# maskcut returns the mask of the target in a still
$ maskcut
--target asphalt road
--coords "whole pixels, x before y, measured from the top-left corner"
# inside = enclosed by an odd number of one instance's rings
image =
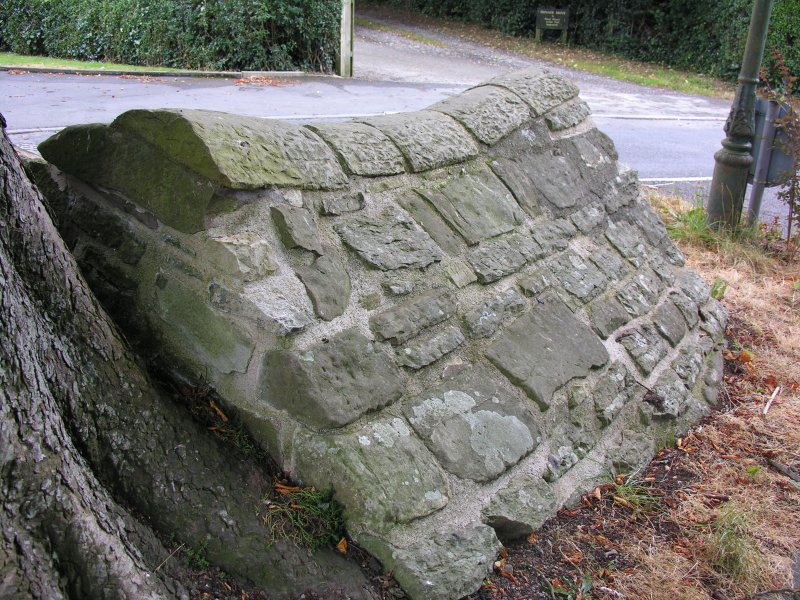
[[[134,108],[198,108],[303,122],[315,120],[344,120],[352,117],[421,109],[495,75],[541,63],[516,55],[507,54],[431,31],[420,32],[439,39],[442,47],[412,41],[393,33],[358,27],[356,31],[354,78],[321,77],[275,78],[273,84],[245,84],[229,79],[202,78],[0,73],[0,111],[5,115],[12,142],[31,151],[42,140],[67,125],[92,122],[108,122],[126,110]],[[714,165],[713,156],[724,136],[722,128],[730,106],[727,101],[687,95],[635,85],[549,65],[577,82],[584,100],[591,106],[595,123],[615,141],[622,162],[637,169],[644,184],[677,187],[685,196],[704,196]],[[784,212],[768,192],[763,217]]]

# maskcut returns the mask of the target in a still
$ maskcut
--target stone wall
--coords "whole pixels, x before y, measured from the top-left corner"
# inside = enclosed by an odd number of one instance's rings
[[[612,142],[595,128],[574,84],[547,71],[532,70],[499,77],[420,112],[306,126],[200,111],[130,111],[110,124],[70,127],[41,145],[41,155],[63,172],[56,176],[66,200],[55,203],[63,234],[100,298],[137,348],[191,380],[214,386],[285,469],[305,484],[334,489],[345,509],[351,536],[382,560],[413,599],[450,599],[474,591],[490,569],[502,540],[528,535],[564,505],[618,471],[632,472],[646,464],[653,452],[710,410],[721,375],[720,343],[726,317],[704,282],[686,267],[658,219],[640,196],[635,173],[620,166]]]

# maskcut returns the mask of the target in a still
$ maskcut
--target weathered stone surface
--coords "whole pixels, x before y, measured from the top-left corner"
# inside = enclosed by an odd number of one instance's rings
[[[706,332],[715,340],[721,339],[724,333],[727,322],[727,315],[725,310],[719,301],[713,298],[709,298],[705,305],[701,307],[700,314],[702,322],[700,327]]]
[[[446,288],[436,288],[397,305],[392,308],[370,318],[369,325],[379,341],[388,341],[393,345],[399,345],[415,336],[426,328],[439,323],[445,320],[455,313],[457,306],[457,301],[454,292]]]
[[[327,343],[319,344],[303,351],[274,350],[265,356],[261,376],[261,399],[268,404],[287,410],[293,417],[313,428],[321,429],[342,427],[368,412],[384,406],[396,400],[403,394],[404,385],[399,372],[391,360],[379,347],[355,330],[347,330],[338,334]],[[374,384],[380,380],[380,387]]]
[[[272,206],[271,214],[282,241],[287,248],[302,248],[314,252],[319,255],[323,253],[319,233],[312,214],[308,209],[289,206]]]
[[[616,330],[628,323],[631,318],[629,313],[613,296],[604,296],[592,302],[589,307],[589,312],[592,324],[594,328],[603,339],[607,339]]]
[[[222,236],[213,239],[225,246],[235,257],[243,281],[254,281],[274,273],[278,267],[274,254],[274,250],[269,242],[252,233],[243,233],[231,236]]]
[[[523,214],[510,192],[487,167],[483,167],[473,172],[468,172],[441,186],[431,189],[418,190],[436,209],[440,213],[453,229],[463,236],[469,245],[473,245],[481,241],[510,231],[523,220]]]
[[[396,200],[444,251],[451,255],[458,255],[465,244],[458,235],[448,225],[432,205],[416,192],[412,190],[400,195]]]
[[[510,484],[496,495],[482,512],[485,522],[495,530],[499,539],[505,543],[525,537],[539,528],[555,511],[557,507],[555,495],[550,485],[541,478],[524,475],[512,480]]]
[[[686,333],[686,326],[685,321],[679,309],[671,302],[668,301],[661,304],[655,311],[653,316],[654,324],[659,333],[674,347],[678,345]]]
[[[343,263],[332,254],[325,254],[317,259],[311,266],[297,268],[296,273],[305,286],[307,290],[317,315],[324,320],[329,321],[343,314],[347,308],[349,302],[351,287],[350,277]]]
[[[456,96],[451,97],[432,106],[431,109],[447,114],[461,123],[478,139],[485,144],[492,145],[522,125],[531,115],[528,106],[518,97],[500,88],[489,86],[484,86],[470,89]]]
[[[643,323],[639,327],[621,334],[616,339],[622,344],[640,368],[644,374],[649,374],[668,352],[668,347],[651,323]]]
[[[699,322],[699,308],[698,304],[680,291],[674,291],[669,294],[670,299],[680,311],[686,321],[689,328],[693,328]]]
[[[287,335],[301,330],[310,325],[313,321],[311,304],[304,287],[297,277],[274,276],[255,282],[245,288],[243,298],[257,307],[261,314],[275,324],[279,335]]]
[[[548,112],[544,116],[545,120],[549,128],[553,131],[559,131],[573,127],[584,121],[591,113],[589,106],[579,99],[574,101],[560,106]]]
[[[477,276],[479,281],[484,284],[491,283],[520,270],[527,262],[526,257],[506,239],[489,240],[468,252],[467,259]]]
[[[485,85],[495,85],[505,87],[519,96],[531,107],[533,116],[536,117],[578,95],[578,89],[571,82],[552,72],[543,69],[538,72],[531,70],[507,74],[489,80]]]
[[[525,300],[513,287],[497,294],[479,306],[471,310],[464,315],[464,322],[470,337],[489,337],[498,330],[505,320],[523,311],[528,304]]]
[[[381,216],[372,218],[366,217],[355,218],[348,222],[335,225],[335,230],[346,244],[355,250],[363,259],[380,269],[386,271],[403,268],[424,267],[443,258],[443,253],[427,233],[416,228],[412,220],[398,213],[386,213]]]
[[[666,370],[659,378],[652,392],[647,392],[644,397],[644,401],[653,407],[653,417],[658,419],[675,420],[684,412],[686,400],[688,393],[686,388],[676,373],[670,370]]]
[[[629,265],[620,256],[617,252],[605,244],[601,244],[592,247],[589,254],[589,258],[609,279],[613,283],[617,283],[626,277],[629,272]]]
[[[451,118],[441,113],[432,111],[419,111],[419,112],[371,117],[362,121],[377,128],[389,137],[399,148],[411,166],[413,172],[419,172],[453,164],[475,157],[478,153],[478,149],[466,130]]]
[[[376,128],[360,123],[351,122],[347,123],[318,123],[307,126],[332,146],[350,173],[363,176],[376,176],[397,174],[405,172],[403,156],[395,144]]]
[[[614,362],[599,380],[593,389],[592,396],[595,409],[598,417],[604,426],[609,425],[620,412],[625,405],[638,390],[635,385],[635,380],[623,363]]]
[[[572,215],[571,219],[573,223],[582,233],[587,234],[595,228],[606,222],[606,211],[602,204],[595,202],[584,207],[580,210]]]
[[[465,340],[463,333],[456,327],[451,326],[440,332],[422,339],[417,340],[397,350],[397,360],[399,364],[416,370],[433,363],[445,355],[459,347]]]
[[[534,297],[538,296],[554,286],[558,286],[558,280],[550,269],[542,267],[527,275],[519,278],[517,283],[525,296],[530,297]]]
[[[574,168],[567,158],[546,151],[532,159],[528,157],[497,159],[491,163],[492,168],[514,195],[519,204],[533,217],[541,213],[540,207],[546,202],[556,209],[571,208],[584,201],[588,191],[582,178],[577,178]]]
[[[448,263],[445,270],[450,281],[459,289],[477,281],[478,279],[474,271],[466,264],[460,260],[455,260]]]
[[[366,200],[364,194],[360,192],[355,194],[328,196],[323,197],[321,204],[321,211],[324,216],[338,216],[343,214],[360,210],[364,207]]]
[[[490,361],[516,385],[520,386],[543,410],[549,407],[553,392],[575,377],[586,377],[591,369],[604,365],[608,360],[608,352],[589,328],[575,318],[570,310],[551,294],[541,304],[537,303],[528,314],[517,319],[485,353]]]
[[[302,430],[298,431],[293,445],[295,450],[294,462],[303,482],[321,489],[334,489],[337,501],[345,506],[345,515],[357,528],[383,532],[396,523],[404,523],[423,517],[444,507],[448,501],[448,489],[443,473],[426,447],[415,435],[404,419],[395,416],[370,422],[351,433],[337,434],[318,434]]]
[[[383,287],[386,292],[394,296],[405,296],[412,292],[414,288],[414,283],[410,281],[394,280],[390,280],[383,283]]]
[[[532,236],[546,254],[550,254],[556,251],[560,251],[566,249],[569,243],[570,238],[578,232],[569,220],[565,219],[557,219],[557,220],[545,222],[536,226],[532,229]]]
[[[710,288],[706,282],[696,273],[692,271],[686,270],[678,277],[677,284],[685,295],[698,306],[702,305],[707,301],[710,296]]]
[[[492,566],[502,546],[491,527],[479,524],[453,531],[437,532],[409,547],[396,549],[391,554],[391,560],[378,553],[385,565],[390,565],[394,576],[411,598],[422,600],[450,600],[461,597],[477,589],[492,570]]]
[[[560,478],[580,460],[571,446],[560,446],[548,457],[547,468],[544,475],[544,481],[553,482]]]
[[[700,345],[688,345],[683,350],[679,356],[672,362],[672,368],[675,372],[689,389],[693,388],[704,366],[704,354]]]
[[[609,459],[616,473],[632,474],[648,464],[655,451],[655,442],[653,437],[638,431],[622,430],[609,451]]]
[[[187,291],[175,280],[161,278],[155,288],[155,316],[171,326],[165,333],[163,342],[171,347],[171,351],[203,367],[216,373],[224,373],[245,372],[247,368],[254,350],[254,343],[230,320],[218,314],[206,305],[203,299]]]
[[[651,309],[658,301],[661,288],[659,281],[654,274],[646,270],[642,270],[634,276],[632,280],[621,289],[617,295],[619,301],[632,316],[637,317],[648,313]]]
[[[614,224],[612,223],[606,231],[606,237],[616,249],[636,267],[640,267],[645,264],[650,254],[647,248],[635,231],[631,226],[624,224]]]
[[[481,368],[464,372],[456,377],[419,396],[406,405],[405,414],[414,429],[446,470],[462,478],[478,481],[487,481],[495,478],[534,449],[541,439],[530,409],[495,383],[490,374]]]
[[[602,272],[590,262],[584,259],[574,251],[570,250],[549,262],[549,266],[566,291],[573,296],[583,304],[587,303],[603,292],[608,282]]]

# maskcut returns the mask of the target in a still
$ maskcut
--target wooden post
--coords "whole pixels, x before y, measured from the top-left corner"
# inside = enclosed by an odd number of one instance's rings
[[[340,45],[339,58],[337,68],[337,74],[343,77],[352,77],[353,73],[353,54],[354,22],[354,0],[342,0],[342,5],[340,35]]]

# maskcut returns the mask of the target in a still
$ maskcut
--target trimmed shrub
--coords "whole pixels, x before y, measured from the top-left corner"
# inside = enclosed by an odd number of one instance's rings
[[[180,68],[238,70],[307,69],[331,71],[338,51],[341,0],[3,0],[0,4],[0,48],[18,53]]]

